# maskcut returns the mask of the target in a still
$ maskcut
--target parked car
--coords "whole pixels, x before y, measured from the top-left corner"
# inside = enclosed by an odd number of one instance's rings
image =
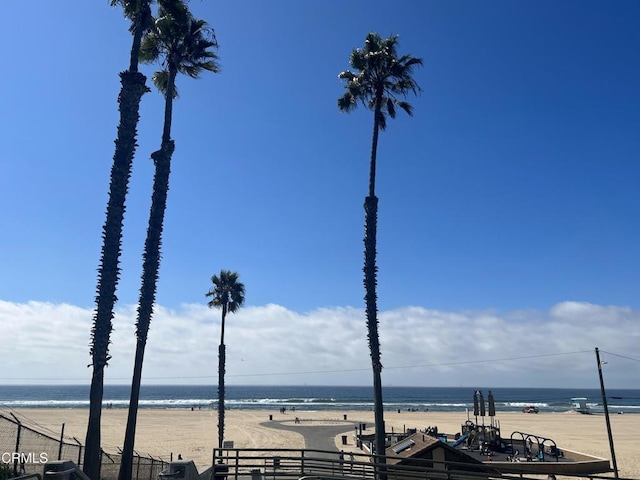
[[[525,406],[522,410],[523,413],[539,413],[539,409],[535,406]]]

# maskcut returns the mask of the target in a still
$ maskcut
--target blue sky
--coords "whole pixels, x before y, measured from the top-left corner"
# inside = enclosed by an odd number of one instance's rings
[[[526,322],[581,339],[572,347],[561,337],[556,345],[531,344],[522,348],[551,354],[601,349],[633,356],[640,339],[639,189],[640,123],[640,7],[636,2],[422,1],[375,2],[191,1],[192,12],[216,28],[222,73],[197,79],[177,78],[180,97],[173,109],[174,154],[157,300],[167,323],[194,334],[202,323],[211,330],[211,345],[217,345],[218,312],[189,313],[203,306],[211,275],[226,267],[239,272],[247,290],[247,308],[236,324],[252,313],[273,323],[253,327],[257,343],[277,324],[302,333],[318,322],[312,335],[335,340],[335,318],[342,318],[357,344],[357,365],[368,366],[362,300],[363,201],[366,191],[373,115],[362,108],[349,115],[339,113],[335,103],[344,88],[336,75],[347,67],[351,49],[362,45],[368,31],[400,35],[400,52],[424,58],[424,66],[414,74],[424,93],[413,99],[415,117],[398,116],[381,136],[378,153],[379,238],[379,308],[390,320],[417,307],[420,327],[440,317],[453,336],[480,329],[485,316],[497,319],[501,333]],[[72,1],[59,5],[29,0],[5,5],[7,23],[0,33],[6,68],[0,146],[0,282],[0,321],[4,329],[24,324],[36,329],[62,321],[51,317],[57,309],[76,308],[78,322],[61,324],[51,335],[72,331],[79,341],[77,355],[59,364],[54,350],[38,362],[20,363],[4,379],[33,379],[46,373],[45,364],[82,367],[68,379],[86,381],[87,346],[117,120],[118,72],[127,68],[130,39],[122,13],[105,2]],[[126,333],[137,298],[153,171],[148,155],[160,145],[163,100],[155,90],[143,97],[136,156],[125,218],[119,310]],[[492,330],[471,359],[504,358],[506,338],[494,346]],[[214,349],[182,363],[205,373],[215,364]],[[115,355],[112,365],[116,378],[126,378],[131,352],[121,339],[121,368]],[[397,365],[415,364],[394,353],[393,335],[388,332],[387,357]],[[327,370],[343,355],[319,343],[311,348],[327,354]],[[420,345],[429,345],[443,333],[436,328],[426,329]],[[444,375],[432,383],[468,384],[474,380]],[[155,351],[150,338],[150,379],[168,367],[154,366]],[[424,375],[393,378],[393,383],[424,384]],[[587,320],[591,337],[564,327]],[[575,383],[591,387],[593,368]],[[461,316],[472,322],[460,331],[452,319]],[[533,383],[550,384],[542,366]],[[344,378],[343,383],[367,383],[365,375]],[[306,370],[326,369],[320,356]],[[637,363],[620,363],[620,370],[637,371]],[[280,346],[274,338],[269,357],[277,357]],[[32,324],[16,315],[28,309]],[[382,352],[385,359],[385,327],[381,325]],[[164,332],[162,324],[154,320],[152,331]],[[320,376],[317,383],[343,382]],[[501,372],[486,381],[502,382]],[[150,77],[153,65],[142,69]]]

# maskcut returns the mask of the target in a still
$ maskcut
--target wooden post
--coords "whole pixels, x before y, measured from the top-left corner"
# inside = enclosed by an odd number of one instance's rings
[[[600,361],[599,350],[596,346],[595,350],[597,363],[602,396],[605,416],[606,425],[610,449],[612,458],[612,462],[614,471],[614,478],[617,479],[619,478],[617,465],[615,454],[614,445],[610,423],[608,408],[602,371],[602,362]]]
[[[58,453],[58,460],[61,460],[62,454],[63,444],[64,438],[64,434],[65,424],[63,423],[62,425],[61,432],[59,448]]]
[[[73,437],[74,439],[77,443],[79,448],[78,451],[78,456],[77,465],[79,466],[83,464],[81,462],[82,458],[82,448],[83,446],[81,442],[75,437]]]

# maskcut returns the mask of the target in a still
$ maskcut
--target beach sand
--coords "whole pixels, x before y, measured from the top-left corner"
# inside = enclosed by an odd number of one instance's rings
[[[212,450],[217,441],[217,410],[144,409],[139,411],[135,448],[138,452],[169,460],[172,453],[175,460],[180,453],[186,459],[192,459],[201,470],[211,464]],[[373,412],[361,411],[288,411],[283,414],[278,411],[256,410],[228,410],[226,416],[225,439],[234,441],[234,448],[278,448],[305,449],[304,437],[296,432],[269,428],[269,423],[283,422],[295,428],[295,416],[302,420],[301,426],[341,424],[346,414],[348,421],[367,424],[367,433],[373,433]],[[528,414],[511,412],[497,413],[496,419],[499,423],[503,437],[508,438],[514,430],[552,438],[560,448],[572,450],[607,459],[611,459],[604,415],[583,415],[573,412]],[[640,479],[640,456],[637,451],[640,428],[640,415],[614,415],[611,420],[617,462],[621,477]],[[12,411],[27,424],[38,424],[59,436],[62,424],[65,423],[65,437],[75,437],[84,444],[88,413],[86,409],[23,409]],[[424,429],[428,426],[437,426],[439,432],[455,434],[467,418],[466,412],[433,412],[385,411],[386,430],[398,432],[410,428]],[[123,440],[127,415],[126,409],[104,409],[102,419],[102,439],[104,450],[116,453]],[[343,435],[347,435],[347,445],[342,445],[342,433],[335,437],[336,448],[357,452],[353,439],[354,425],[345,424]],[[489,416],[484,419],[489,424]]]

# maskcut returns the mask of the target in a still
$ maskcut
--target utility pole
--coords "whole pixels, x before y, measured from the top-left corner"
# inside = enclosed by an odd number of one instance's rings
[[[604,383],[602,371],[602,364],[599,353],[599,350],[596,346],[595,351],[598,368],[599,377],[604,409],[607,431],[611,454],[613,467],[614,471],[614,478],[617,479],[619,478],[617,464],[615,454],[614,445],[611,428],[607,402]]]

